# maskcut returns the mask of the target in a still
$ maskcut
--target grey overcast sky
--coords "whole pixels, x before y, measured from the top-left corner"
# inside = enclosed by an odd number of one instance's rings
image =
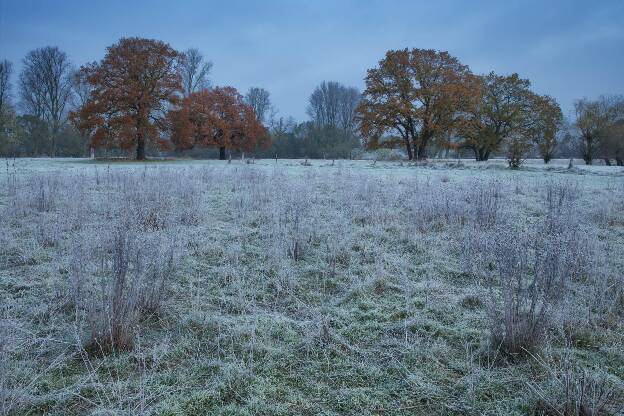
[[[214,85],[232,85],[244,93],[251,85],[267,88],[280,114],[303,120],[308,96],[316,85],[324,80],[333,80],[362,88],[366,69],[375,65],[388,49],[411,48],[431,48],[448,51],[477,73],[495,71],[502,74],[516,72],[532,81],[535,91],[553,96],[558,100],[566,115],[570,114],[575,99],[624,92],[624,0],[564,1],[560,0],[484,1],[317,0],[221,1],[110,0],[106,1],[46,0],[0,0],[0,59],[10,59],[19,72],[21,58],[31,49],[49,45],[57,46],[67,52],[76,66],[102,58],[106,48],[122,37],[136,36],[160,39],[180,50],[195,47],[214,63],[211,79]]]

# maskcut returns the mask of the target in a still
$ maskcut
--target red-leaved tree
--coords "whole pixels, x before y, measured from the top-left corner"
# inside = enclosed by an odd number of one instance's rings
[[[108,48],[106,55],[102,61],[84,66],[81,70],[92,88],[90,99],[79,109],[70,116],[81,130],[90,132],[93,147],[118,147],[124,149],[136,148],[136,160],[145,160],[146,143],[149,141],[163,149],[168,143],[160,137],[166,126],[164,119],[169,106],[178,102],[182,87],[178,68],[183,56],[164,42],[140,38],[122,38],[118,43]]]
[[[170,111],[168,115],[169,126],[171,133],[171,141],[178,150],[190,149],[196,146],[206,147],[214,146],[219,148],[219,155],[221,160],[226,159],[226,149],[241,151],[251,151],[258,146],[268,146],[270,138],[267,129],[259,122],[251,106],[247,104],[234,87],[218,87],[210,90],[202,90],[191,94],[182,101],[180,106]]]

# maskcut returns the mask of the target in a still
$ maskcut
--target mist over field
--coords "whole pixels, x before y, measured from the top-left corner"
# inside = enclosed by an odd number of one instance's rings
[[[0,415],[501,415],[580,416],[624,415],[624,87],[622,69],[624,5],[617,1],[489,2],[326,1],[310,2],[124,2],[84,2],[0,1]]]

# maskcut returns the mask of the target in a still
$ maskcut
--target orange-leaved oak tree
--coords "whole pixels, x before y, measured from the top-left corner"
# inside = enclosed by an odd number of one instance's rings
[[[190,149],[196,146],[205,147],[213,146],[219,148],[219,158],[223,161],[226,157],[226,149],[238,151],[250,151],[259,146],[268,146],[270,142],[268,131],[258,120],[252,108],[233,87],[218,87],[208,90],[203,90],[192,93],[181,101],[180,106],[169,111],[167,118],[171,134],[171,141],[178,150]]]
[[[445,52],[427,49],[389,50],[377,67],[368,70],[365,80],[366,87],[358,111],[361,131],[369,148],[392,146],[399,142],[403,142],[409,159],[426,159],[427,149],[433,140],[438,140],[439,144],[446,145],[448,140],[458,121],[458,116],[469,104],[470,96],[475,89],[469,87],[473,76],[467,66],[461,64],[458,59]]]
[[[146,145],[149,141],[161,148],[167,147],[167,141],[160,138],[167,125],[164,121],[167,109],[173,104],[178,102],[182,89],[179,64],[185,57],[162,41],[139,38],[122,38],[118,43],[109,47],[105,56],[100,62],[83,66],[81,70],[92,89],[89,100],[80,108],[71,115],[76,125],[82,130],[90,133],[92,145],[96,147],[118,147],[124,149],[136,148],[136,160],[144,160],[146,155]]]

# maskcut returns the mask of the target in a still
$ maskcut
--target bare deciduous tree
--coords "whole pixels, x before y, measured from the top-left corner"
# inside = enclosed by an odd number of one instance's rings
[[[292,133],[295,128],[296,124],[295,119],[291,116],[285,117],[281,116],[277,117],[277,114],[272,114],[269,121],[269,126],[271,134],[276,137],[284,135],[288,133]]]
[[[22,105],[27,112],[47,122],[50,132],[50,155],[54,156],[56,152],[56,142],[57,136],[66,119],[68,107],[71,97],[71,64],[67,55],[56,47],[44,47],[29,52],[23,60],[23,67],[19,81],[20,94]]]
[[[4,130],[6,122],[6,114],[8,113],[10,96],[10,78],[12,71],[12,64],[9,60],[0,61],[0,138],[4,141],[5,132]],[[2,143],[0,143],[0,147],[2,147]]]
[[[71,98],[72,100],[72,106],[77,110],[84,107],[88,103],[92,93],[93,87],[88,81],[87,77],[83,71],[74,71],[71,76],[72,87],[73,93]],[[86,146],[90,149],[92,159],[95,155],[95,149],[89,144],[89,138],[92,132],[90,129],[80,129],[80,125],[76,125],[81,134]]]
[[[8,106],[10,95],[10,77],[12,73],[12,64],[9,60],[0,61],[0,115],[4,112],[6,104]]]
[[[192,48],[184,52],[184,59],[181,65],[181,71],[184,96],[188,96],[192,93],[210,87],[210,82],[208,77],[213,64],[211,61],[204,61],[204,57],[199,50]]]
[[[74,71],[71,76],[72,90],[73,90],[72,99],[72,105],[77,108],[83,107],[89,100],[93,87],[88,81],[83,71]]]
[[[355,131],[355,114],[361,98],[361,95],[358,89],[353,87],[344,87],[341,91],[339,103],[339,115],[340,127],[345,130],[351,132]]]
[[[258,121],[264,123],[266,119],[267,113],[271,110],[270,93],[266,89],[257,87],[251,87],[245,96],[245,100],[247,104],[251,105],[257,117]]]
[[[332,81],[328,82],[324,81],[315,89],[309,98],[309,103],[307,112],[317,126],[327,126],[352,131],[354,126],[354,120],[355,112],[360,100],[360,93],[355,87],[347,87],[337,82]]]
[[[334,127],[336,126],[338,114],[338,94],[339,84],[336,82],[322,82],[313,92],[309,98],[309,105],[307,110],[308,114],[317,125],[326,125]]]

